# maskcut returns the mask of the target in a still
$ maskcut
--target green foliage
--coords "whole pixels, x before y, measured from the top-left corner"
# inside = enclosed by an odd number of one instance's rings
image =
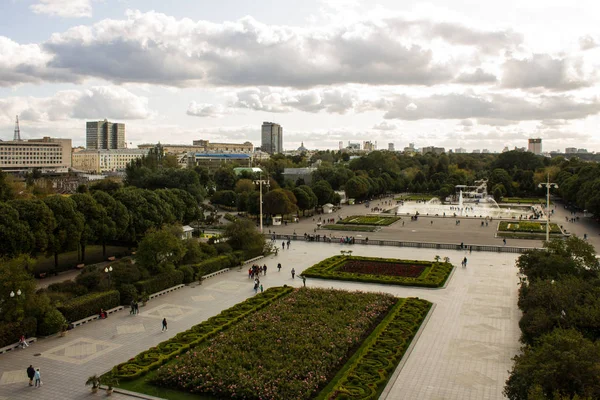
[[[8,256],[13,257],[21,253],[27,253],[31,251],[33,247],[35,238],[28,224],[19,220],[19,212],[7,203],[0,203],[0,243],[3,243],[0,247],[0,256]]]
[[[136,259],[139,264],[152,272],[161,272],[167,264],[176,264],[184,257],[186,248],[181,238],[182,232],[180,227],[166,226],[158,230],[150,230],[144,237],[139,244],[136,254]]]
[[[224,398],[305,399],[312,398],[333,372],[338,370],[353,349],[362,342],[370,331],[397,301],[393,296],[386,294],[351,292],[327,289],[299,289],[236,324],[213,340],[199,351],[191,351],[169,364],[160,368],[151,380],[156,384],[199,394],[207,394]],[[256,376],[260,376],[260,387],[256,386]],[[227,364],[226,370],[220,367]]]
[[[540,386],[545,396],[551,399],[554,393],[560,393],[570,396],[578,395],[593,398],[600,398],[600,382],[598,378],[598,371],[600,363],[600,341],[593,342],[583,337],[581,333],[575,330],[554,329],[554,331],[541,337],[534,347],[526,346],[522,349],[522,353],[514,358],[515,363],[505,386],[504,394],[511,400],[527,400],[529,391],[536,386]]]
[[[312,266],[303,272],[303,276],[325,279],[380,283],[408,286],[431,287],[435,288],[443,286],[448,278],[453,268],[452,264],[444,262],[433,262],[391,259],[386,259],[370,257],[359,257],[335,256],[326,259]],[[340,271],[340,269],[347,261],[356,260],[383,262],[389,262],[398,264],[422,265],[428,267],[419,277],[415,278],[399,276],[377,275],[372,274],[354,273]]]
[[[97,288],[99,284],[103,278],[102,272],[98,270],[96,270],[89,272],[84,272],[76,277],[76,283],[81,285],[85,287],[91,291]]]
[[[390,216],[350,216],[336,222],[337,224],[360,225],[388,226],[401,219],[400,217]]]
[[[370,399],[374,400],[378,399],[387,382],[392,375],[431,307],[430,302],[416,298],[409,298],[405,300],[400,299],[385,318],[362,344],[355,354],[338,374],[334,377],[332,381],[319,395],[318,399]],[[375,371],[374,365],[378,366]]]
[[[99,313],[101,309],[107,310],[116,307],[120,305],[120,294],[116,289],[111,291],[92,293],[74,299],[60,306],[58,309],[68,321],[73,322]]]
[[[127,306],[131,303],[132,300],[137,300],[138,296],[138,292],[134,284],[123,284],[118,287],[118,288],[120,295],[121,304]]]
[[[221,191],[216,191],[211,198],[211,203],[214,204],[226,206],[231,207],[235,206],[237,203],[237,194],[232,190],[223,190]]]
[[[234,250],[243,250],[249,252],[255,252],[264,248],[265,240],[264,236],[257,231],[253,222],[246,219],[240,219],[240,220],[230,224],[226,228],[224,232],[224,236],[227,240]]]
[[[546,230],[546,222],[520,221],[500,221],[498,231],[517,232],[536,233],[545,234]],[[554,223],[550,223],[550,233],[558,234],[562,233],[558,225]]]
[[[281,215],[293,213],[297,210],[296,199],[291,191],[283,189],[274,189],[263,195],[264,213],[272,215],[281,214]]]
[[[191,265],[195,273],[196,279],[200,279],[202,276],[210,274],[226,268],[230,268],[239,264],[239,260],[232,254],[228,254],[212,258],[197,264]]]
[[[333,197],[334,192],[331,186],[328,181],[322,180],[316,180],[311,186],[312,189],[317,198],[317,205],[324,205],[333,201],[332,195]]]
[[[45,253],[49,249],[52,238],[52,234],[56,226],[56,221],[51,209],[41,200],[37,199],[17,199],[7,203],[14,208],[19,214],[19,219],[29,226],[29,230],[33,235],[33,245],[32,254],[41,253]]]
[[[77,211],[77,205],[72,199],[58,195],[47,197],[43,200],[52,211],[56,222],[56,226],[52,234],[52,239],[50,243],[49,250],[55,254],[55,267],[58,267],[58,254],[70,250],[75,249],[81,238],[84,228],[84,217],[81,213]]]
[[[60,331],[66,325],[67,321],[61,312],[55,308],[51,308],[43,315],[43,319],[39,322],[38,329],[38,335],[44,336],[48,336],[56,333]]]
[[[147,273],[144,269],[137,264],[132,264],[126,261],[122,261],[115,263],[111,264],[113,270],[111,273],[111,279],[117,287],[124,284],[132,284],[146,277]]]
[[[206,243],[200,242],[194,239],[188,239],[184,240],[185,252],[184,256],[180,262],[181,265],[193,264],[198,263],[217,254],[214,248]]]
[[[191,266],[187,265],[183,265],[179,267],[177,269],[183,273],[183,282],[184,284],[188,284],[194,281],[195,273],[194,269]]]
[[[20,322],[25,316],[25,308],[30,300],[34,295],[36,284],[33,276],[30,272],[32,268],[32,260],[26,256],[21,256],[11,260],[0,260],[0,321],[7,322]],[[17,289],[21,291],[21,296],[10,297],[10,292],[17,292]]]
[[[135,285],[139,293],[144,293],[152,294],[169,288],[175,286],[182,284],[184,280],[184,272],[177,270],[172,270],[153,277],[149,279],[135,283]]]
[[[325,225],[321,227],[321,229],[341,231],[352,232],[374,232],[380,229],[375,226],[369,226],[359,225],[355,226],[346,224],[344,225]]]
[[[53,292],[64,292],[71,293],[75,296],[82,296],[88,293],[88,290],[86,286],[77,283],[73,281],[62,281],[64,282],[59,282],[48,285],[48,291]]]
[[[27,337],[31,337],[36,335],[37,325],[36,319],[32,317],[27,317],[29,318],[25,318],[20,322],[9,322],[0,324],[0,347],[4,347],[9,345],[18,343],[21,335],[25,335]]]
[[[257,310],[263,308],[277,299],[290,293],[293,289],[286,287],[275,287],[248,299],[193,327],[186,331],[179,333],[172,338],[139,354],[131,360],[116,366],[112,369],[112,373],[120,380],[131,380],[139,378],[156,368],[206,341],[234,324],[250,315]]]

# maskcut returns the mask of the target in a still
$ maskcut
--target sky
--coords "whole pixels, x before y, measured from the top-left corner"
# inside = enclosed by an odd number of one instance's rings
[[[383,150],[392,142],[398,150],[413,142],[417,148],[429,146],[497,151],[527,146],[527,138],[543,138],[543,151],[563,151],[568,146],[600,152],[600,114],[599,79],[600,49],[599,2],[592,0],[503,0],[432,0],[428,2],[409,0],[219,0],[0,0],[0,140],[12,140],[15,116],[19,115],[22,139],[52,136],[72,139],[74,146],[85,145],[85,121],[106,119],[126,123],[126,139],[130,148],[142,143],[190,144],[196,139],[237,143],[249,141],[260,147],[260,128],[263,120],[282,124],[284,150],[295,150],[302,143],[308,149],[338,149],[338,143],[373,141]]]

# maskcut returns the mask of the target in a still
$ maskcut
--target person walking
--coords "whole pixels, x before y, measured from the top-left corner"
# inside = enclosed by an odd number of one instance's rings
[[[162,325],[162,331],[167,331],[168,329],[167,325],[167,321],[166,318],[163,318]]]
[[[296,269],[292,268],[291,273],[293,280],[295,277],[295,270]]]
[[[134,306],[134,315],[138,315],[139,313],[139,305],[138,301],[135,301]]]
[[[263,289],[264,291],[263,286],[261,283],[260,288],[261,293],[263,293]]]
[[[506,238],[503,239],[503,244],[506,245]]]
[[[303,275],[301,275],[303,283],[303,286],[306,287],[306,277]]]
[[[266,275],[267,271],[267,266],[265,263],[263,266],[263,275]]]
[[[277,268],[278,268],[278,272],[280,272],[281,268],[282,268],[281,263],[278,263]]]
[[[27,375],[29,379],[29,386],[33,386],[33,381],[35,376],[35,372],[36,372],[32,365],[30,365],[27,369]]]
[[[463,267],[466,267],[467,265],[467,257],[464,257],[463,262]]]
[[[34,377],[35,383],[35,387],[41,387],[42,384],[40,371],[38,367],[35,371]]]
[[[283,241],[282,244],[282,248],[284,251],[285,247],[285,241]]]

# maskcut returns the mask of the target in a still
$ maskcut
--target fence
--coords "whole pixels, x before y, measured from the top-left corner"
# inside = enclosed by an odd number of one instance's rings
[[[420,242],[385,240],[354,238],[352,244],[359,244],[375,246],[389,246],[432,249],[455,250],[463,250],[493,252],[518,253],[523,253],[526,251],[539,248],[518,247],[506,246],[465,244],[443,243]],[[340,243],[341,237],[330,237],[323,235],[308,235],[313,241],[322,242],[330,242],[334,244]],[[275,234],[275,240],[299,240],[303,241],[308,240],[301,236]],[[267,239],[272,239],[274,234],[265,234]]]

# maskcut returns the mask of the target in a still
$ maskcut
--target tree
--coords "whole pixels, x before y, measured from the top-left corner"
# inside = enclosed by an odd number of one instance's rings
[[[237,181],[237,177],[234,172],[232,168],[222,167],[215,171],[213,179],[215,183],[217,191],[226,190],[233,190]]]
[[[366,198],[369,193],[370,188],[367,180],[362,177],[355,177],[346,182],[344,189],[348,198],[362,199]]]
[[[211,199],[211,203],[231,207],[235,207],[237,203],[237,194],[232,190],[221,190],[223,191],[218,191],[214,193]]]
[[[238,193],[242,193],[246,192],[249,193],[255,191],[256,186],[252,180],[248,179],[241,179],[236,182],[235,187],[235,192]]]
[[[136,259],[142,266],[147,268],[150,272],[157,273],[163,272],[168,266],[177,264],[185,255],[186,248],[182,239],[182,227],[166,226],[158,230],[152,229],[148,232],[140,242],[136,255]]]
[[[24,310],[27,304],[35,295],[36,283],[33,276],[30,271],[34,262],[27,256],[20,256],[10,260],[0,260],[0,320],[4,322],[19,322],[24,318],[25,314]],[[9,296],[12,291],[14,293],[14,297]],[[15,339],[19,333],[15,331]],[[16,294],[20,289],[20,295]]]
[[[295,188],[292,192],[293,192],[297,200],[297,205],[299,210],[303,211],[303,214],[306,209],[311,209],[311,200],[308,194],[303,190],[299,188]]]
[[[91,192],[102,191],[107,193],[112,194],[124,186],[121,183],[111,178],[106,178],[101,180],[95,181],[89,185],[89,191]]]
[[[0,202],[5,202],[14,198],[15,196],[13,186],[9,180],[9,176],[0,170]]]
[[[77,246],[84,228],[84,218],[82,214],[77,211],[76,203],[72,199],[58,195],[47,197],[43,200],[52,211],[57,224],[53,232],[50,248],[54,255],[55,261],[55,268],[58,268],[58,257],[59,253],[75,249]]]
[[[266,214],[274,215],[279,214],[283,215],[292,213],[297,210],[296,204],[292,202],[291,197],[294,194],[284,189],[276,189],[268,192],[267,194],[263,195],[263,206]]]
[[[0,255],[13,257],[21,253],[27,253],[31,251],[34,243],[34,237],[28,226],[25,222],[19,220],[19,215],[18,211],[6,203],[0,203]]]
[[[254,254],[264,249],[265,241],[264,235],[257,231],[253,222],[247,219],[239,219],[227,225],[224,232],[224,236],[227,240],[227,243],[235,250],[243,250],[250,254]]]
[[[324,180],[313,183],[312,188],[313,192],[317,198],[317,205],[323,205],[331,202],[334,192],[329,183]]]
[[[105,234],[110,234],[110,232],[115,230],[114,223],[108,216],[104,207],[97,203],[93,197],[89,194],[78,194],[71,195],[71,199],[75,202],[77,211],[83,215],[84,221],[83,229],[79,241],[81,253],[80,261],[85,262],[86,247],[90,243],[97,242]]]
[[[525,346],[522,350],[522,354],[513,358],[515,363],[505,386],[504,393],[510,400],[527,400],[529,391],[537,385],[541,387],[544,394],[549,398],[555,393],[565,394],[571,396],[577,395],[600,399],[600,382],[598,378],[600,371],[600,342],[593,342],[583,337],[581,333],[575,330],[555,329],[552,333],[542,336],[535,347]]]
[[[29,226],[29,230],[33,235],[33,254],[40,253],[46,253],[49,249],[52,238],[52,234],[56,226],[56,221],[52,212],[48,206],[41,200],[37,199],[18,199],[9,201],[9,205],[19,212],[19,219]]]
[[[106,244],[108,241],[126,237],[127,230],[130,222],[130,215],[126,207],[121,203],[108,194],[102,191],[96,191],[92,195],[98,204],[104,207],[110,220],[114,225],[114,231],[111,225],[107,223],[100,232],[99,239],[103,246],[103,256],[106,256]]]

